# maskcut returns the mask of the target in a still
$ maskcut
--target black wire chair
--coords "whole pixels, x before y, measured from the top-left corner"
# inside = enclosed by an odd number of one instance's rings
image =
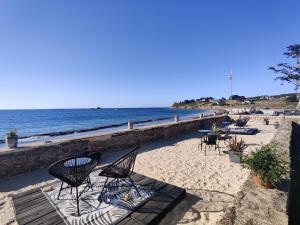
[[[103,192],[108,186],[111,183],[116,179],[128,179],[131,185],[128,185],[134,187],[139,197],[141,196],[139,191],[135,184],[131,178],[130,175],[132,174],[138,150],[139,150],[139,145],[132,150],[131,151],[120,158],[113,163],[109,165],[104,167],[102,171],[99,173],[99,177],[100,176],[106,177],[106,179],[99,196],[99,200],[101,201],[101,197]],[[108,178],[113,178],[109,183],[108,182]],[[125,187],[123,186],[113,186],[116,187]]]
[[[98,161],[94,158],[88,157],[70,157],[59,161],[50,166],[48,172],[53,176],[61,180],[62,181],[57,199],[59,199],[62,190],[69,188],[71,188],[71,195],[73,187],[75,187],[76,191],[77,212],[80,216],[79,205],[79,199],[83,192],[89,188],[93,189],[89,176],[92,171],[97,165]],[[78,187],[85,184],[86,185],[82,191],[78,194]],[[63,186],[65,182],[68,186],[64,187]]]
[[[230,135],[230,129],[227,127],[226,126],[223,130],[223,132],[218,136],[218,140],[220,141],[224,141],[224,144],[226,144],[228,140],[232,138]]]
[[[94,150],[90,150],[85,152],[84,152],[79,155],[79,157],[90,157],[96,160],[97,160],[98,164],[99,163],[101,162],[102,154],[101,152]]]
[[[207,145],[210,149],[211,146],[214,146],[215,150],[218,149],[219,151],[219,156],[220,154],[220,149],[218,143],[218,134],[208,134],[206,140],[203,141],[203,142],[205,145],[204,152],[205,150],[205,156],[206,154]]]
[[[200,142],[198,146],[198,150],[201,146],[201,150],[202,150],[204,141],[206,137],[206,134],[202,133],[200,133],[199,138],[200,138]]]
[[[249,118],[244,118],[242,119],[238,119],[234,121],[234,125],[238,127],[245,127],[247,123],[249,120]]]

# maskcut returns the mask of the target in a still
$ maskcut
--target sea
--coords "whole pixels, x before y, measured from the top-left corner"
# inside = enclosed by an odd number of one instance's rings
[[[210,114],[214,111],[203,109],[183,109],[161,108],[93,108],[91,109],[56,109],[12,110],[0,110],[0,145],[4,145],[5,135],[10,130],[15,129],[19,137],[19,142],[23,143],[27,143],[45,141],[45,142],[63,138],[75,137],[85,135],[102,132],[109,132],[127,129],[127,124],[129,120],[133,122],[135,127],[139,127],[149,125],[169,122],[174,120],[174,116],[178,115],[181,120],[187,120],[200,115],[201,113],[206,114]]]

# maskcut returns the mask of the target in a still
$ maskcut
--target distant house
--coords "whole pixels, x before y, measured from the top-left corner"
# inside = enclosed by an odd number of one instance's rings
[[[242,102],[246,100],[246,97],[245,96],[233,95],[229,98],[232,100],[234,100]]]
[[[213,99],[209,101],[211,102],[209,103],[219,104],[219,100],[215,99]]]
[[[262,96],[260,96],[260,100],[267,100],[268,98],[268,96],[264,95]]]
[[[246,100],[242,103],[245,104],[253,104],[253,101],[249,100]]]

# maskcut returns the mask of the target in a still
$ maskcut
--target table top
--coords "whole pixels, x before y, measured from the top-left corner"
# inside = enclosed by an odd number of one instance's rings
[[[76,165],[78,166],[82,166],[91,162],[92,159],[88,157],[78,157],[73,159],[72,159],[65,162],[64,165],[64,166],[69,167],[75,167]]]
[[[223,121],[223,122],[220,123],[224,124],[231,124],[231,122]]]
[[[212,132],[211,128],[209,131],[208,129],[206,130],[202,129],[204,130],[198,130],[198,132],[203,133],[208,133]]]

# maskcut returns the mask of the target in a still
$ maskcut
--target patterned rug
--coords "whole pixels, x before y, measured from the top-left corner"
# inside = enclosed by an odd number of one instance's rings
[[[155,193],[137,185],[141,197],[139,197],[137,191],[131,186],[129,181],[124,179],[108,180],[110,182],[107,188],[105,188],[101,196],[99,196],[106,178],[104,177],[98,177],[99,171],[94,171],[90,176],[93,190],[89,189],[82,193],[79,202],[81,216],[77,216],[76,192],[74,187],[72,193],[70,188],[61,191],[60,198],[58,201],[57,198],[61,183],[59,182],[53,185],[47,190],[43,190],[44,193],[57,210],[66,223],[72,225],[111,225],[115,224],[132,212],[141,204],[155,194]],[[82,191],[85,185],[78,188],[79,193]],[[116,186],[128,186],[126,187],[114,187]]]

